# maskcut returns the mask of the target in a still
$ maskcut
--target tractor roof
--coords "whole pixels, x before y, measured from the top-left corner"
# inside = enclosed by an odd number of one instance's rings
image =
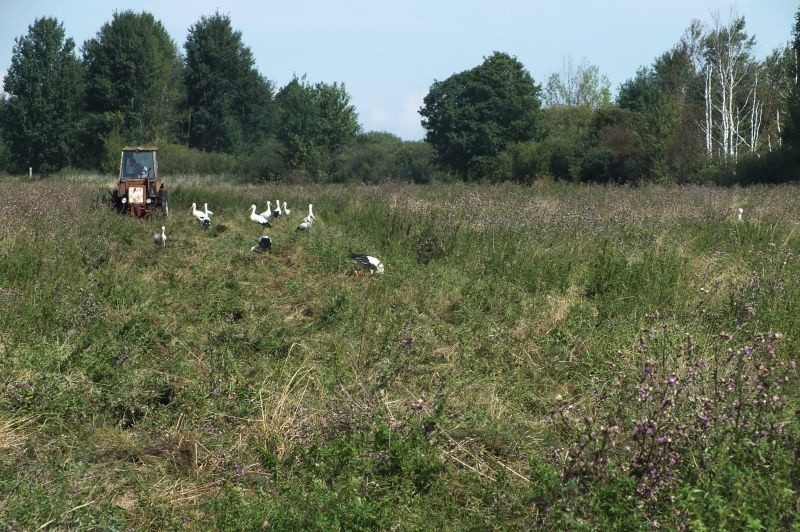
[[[150,146],[147,145],[143,146],[126,146],[122,148],[122,151],[158,151],[158,148],[155,146]]]

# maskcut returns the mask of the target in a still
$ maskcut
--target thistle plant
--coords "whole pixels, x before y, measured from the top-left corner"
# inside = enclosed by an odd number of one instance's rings
[[[717,456],[751,448],[761,440],[776,442],[784,438],[791,414],[787,391],[797,382],[797,362],[779,357],[782,334],[777,332],[728,334],[724,332],[712,338],[701,348],[691,334],[684,334],[680,342],[670,341],[676,336],[658,314],[651,317],[653,324],[638,339],[633,350],[639,361],[637,373],[618,372],[608,383],[597,386],[585,404],[559,396],[555,398],[551,419],[561,436],[563,444],[553,455],[564,480],[577,479],[583,487],[597,480],[606,481],[617,475],[624,475],[634,480],[637,498],[649,504],[674,497],[682,469],[691,468],[697,476],[713,476]]]

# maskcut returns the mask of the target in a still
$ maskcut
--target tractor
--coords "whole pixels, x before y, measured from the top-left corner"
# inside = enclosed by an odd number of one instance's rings
[[[158,173],[157,148],[152,146],[123,147],[121,154],[119,175],[116,188],[110,191],[112,204],[119,212],[129,214],[135,217],[141,217],[151,213],[155,213],[168,216],[168,195]]]

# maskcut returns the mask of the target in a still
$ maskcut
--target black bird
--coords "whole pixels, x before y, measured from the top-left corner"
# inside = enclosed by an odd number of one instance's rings
[[[357,262],[363,269],[368,270],[372,273],[377,273],[381,274],[384,273],[384,266],[380,260],[375,257],[363,254],[351,253],[348,254],[348,258]]]
[[[259,238],[257,245],[251,247],[251,251],[261,253],[265,252],[269,252],[271,249],[272,242],[269,236],[264,235]]]

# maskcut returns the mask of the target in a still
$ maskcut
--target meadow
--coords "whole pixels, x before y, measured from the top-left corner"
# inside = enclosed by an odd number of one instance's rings
[[[111,212],[106,203],[108,182],[93,177],[43,180],[7,179],[0,183],[0,521],[5,529],[608,529],[792,529],[800,517],[800,409],[797,366],[800,332],[800,187],[595,186],[549,183],[526,187],[511,185],[253,185],[186,177],[171,178],[166,247],[152,243],[162,218],[134,219]],[[248,219],[248,206],[286,199],[293,213],[265,231]],[[354,275],[348,251],[374,254],[385,263],[385,275]],[[191,202],[207,203],[215,214],[210,229],[202,229],[189,212]],[[318,220],[307,234],[294,231],[311,202]],[[274,240],[269,255],[249,251],[264,232]]]

